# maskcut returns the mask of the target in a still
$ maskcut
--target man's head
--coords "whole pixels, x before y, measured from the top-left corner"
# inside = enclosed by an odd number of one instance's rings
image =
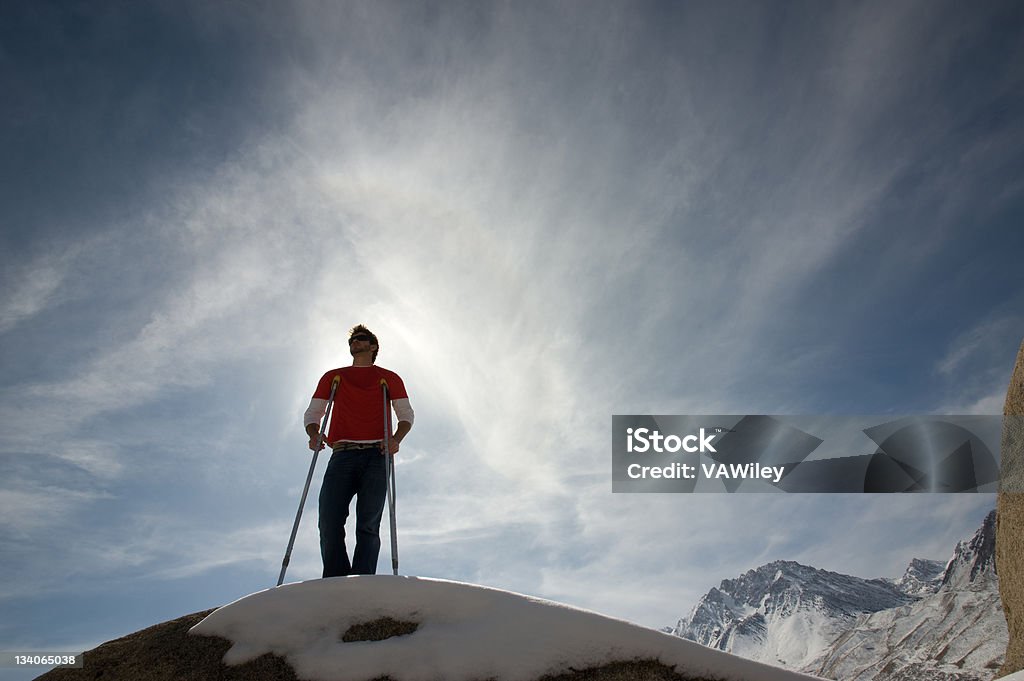
[[[358,352],[364,351],[367,349],[372,349],[372,353],[371,362],[375,362],[378,351],[378,344],[377,337],[368,328],[360,324],[351,329],[349,333],[349,346],[350,352],[354,355]]]

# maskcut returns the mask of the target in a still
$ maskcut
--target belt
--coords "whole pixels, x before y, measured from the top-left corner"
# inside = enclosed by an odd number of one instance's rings
[[[332,451],[339,451],[362,450],[371,449],[380,450],[382,442],[350,442],[344,441],[333,444],[332,447]]]

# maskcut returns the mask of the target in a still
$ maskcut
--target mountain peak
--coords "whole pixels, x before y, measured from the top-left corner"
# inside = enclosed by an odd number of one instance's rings
[[[952,557],[947,564],[941,580],[942,588],[956,588],[960,589],[985,588],[988,583],[996,580],[995,556],[995,510],[992,510],[985,518],[982,525],[971,539],[959,542]]]
[[[833,637],[837,636],[860,616],[911,602],[913,598],[905,594],[890,581],[864,579],[807,566],[794,561],[777,560],[748,571],[737,578],[724,580],[701,598],[688,617],[679,621],[671,633],[708,646],[771,663],[798,666],[809,663]]]
[[[921,597],[936,592],[941,586],[947,563],[935,560],[913,558],[910,562],[903,575],[893,583],[902,591],[910,596]]]

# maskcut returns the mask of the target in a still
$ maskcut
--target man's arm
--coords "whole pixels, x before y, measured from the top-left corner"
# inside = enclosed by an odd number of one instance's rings
[[[318,451],[323,448],[324,444],[317,441],[319,436],[320,422],[326,412],[327,404],[327,400],[313,398],[304,415],[305,430],[309,438],[309,448],[314,451]]]
[[[414,412],[408,398],[399,398],[392,401],[392,405],[399,420],[395,432],[389,439],[389,450],[392,455],[399,451],[399,444],[409,432],[412,427],[414,419]]]
[[[408,433],[412,427],[412,423],[408,421],[399,421],[398,425],[394,434],[388,439],[388,449],[392,455],[396,454],[399,450],[401,441]]]
[[[412,423],[408,421],[399,421],[397,428],[393,437],[395,439],[399,442],[409,433],[412,427]]]

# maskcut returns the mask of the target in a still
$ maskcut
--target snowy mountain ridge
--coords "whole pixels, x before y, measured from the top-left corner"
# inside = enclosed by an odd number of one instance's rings
[[[999,595],[994,559],[994,510],[971,539],[959,542],[947,563],[914,558],[899,579],[865,579],[822,570],[789,561],[776,561],[747,572],[735,579],[726,579],[700,599],[688,615],[667,631],[698,643],[753,659],[843,681],[988,681],[999,667],[1008,637]]]
[[[765,662],[799,669],[813,662],[829,644],[850,628],[860,615],[892,608],[912,602],[914,598],[904,593],[891,581],[877,579],[869,580],[813,568],[790,561],[776,561],[747,572],[738,578],[723,580],[718,588],[711,589],[697,604],[686,619],[680,620],[671,633],[708,646]]]

